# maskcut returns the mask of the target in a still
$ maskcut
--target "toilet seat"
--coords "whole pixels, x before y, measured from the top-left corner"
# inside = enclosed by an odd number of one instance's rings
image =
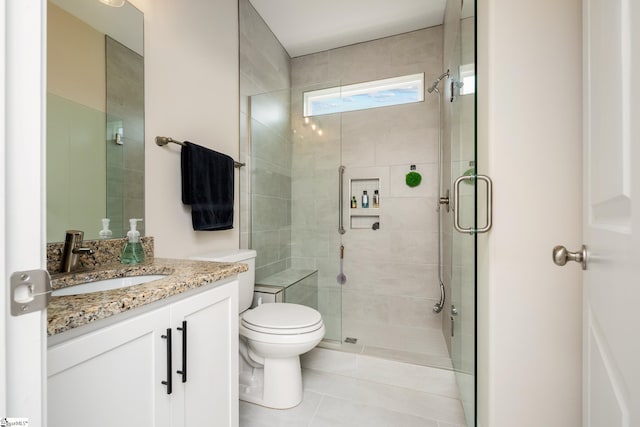
[[[323,327],[323,323],[321,315],[319,312],[309,307],[297,304],[285,303],[264,303],[259,306],[244,313],[241,320],[241,325],[245,328],[255,332],[276,335],[293,335],[310,333],[318,330]]]

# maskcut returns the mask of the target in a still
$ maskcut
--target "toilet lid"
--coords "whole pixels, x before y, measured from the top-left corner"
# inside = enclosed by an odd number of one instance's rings
[[[285,303],[264,303],[244,313],[242,320],[242,324],[246,327],[255,331],[278,334],[290,334],[311,332],[319,329],[322,325],[322,318],[319,312],[309,307],[297,304]]]

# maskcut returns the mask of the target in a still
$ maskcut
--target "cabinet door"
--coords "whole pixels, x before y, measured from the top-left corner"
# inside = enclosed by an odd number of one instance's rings
[[[172,403],[173,427],[200,427],[205,426],[238,427],[238,322],[237,280],[228,285],[214,288],[171,305],[171,318],[174,329],[182,326],[182,321],[186,322],[187,332],[186,382],[182,382],[181,375],[177,375],[174,382],[174,394]],[[177,330],[174,340],[175,367],[174,372],[182,369],[182,333]]]
[[[78,337],[49,348],[48,353],[48,426],[79,427],[125,426],[138,427],[165,427],[170,425],[170,395],[166,395],[166,387],[160,383],[166,379],[167,348],[165,339],[161,338],[169,324],[169,309],[165,308],[144,314]]]

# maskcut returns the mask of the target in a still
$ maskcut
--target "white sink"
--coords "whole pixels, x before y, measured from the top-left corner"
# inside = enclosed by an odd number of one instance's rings
[[[63,296],[83,294],[129,287],[161,279],[166,277],[166,275],[155,274],[157,275],[147,275],[115,278],[96,281],[67,287],[53,291],[51,296]]]

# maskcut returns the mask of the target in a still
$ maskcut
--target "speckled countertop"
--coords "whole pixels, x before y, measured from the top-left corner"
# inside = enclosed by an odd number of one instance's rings
[[[247,265],[240,263],[224,263],[156,258],[152,258],[144,263],[136,265],[125,265],[118,263],[103,265],[98,269],[68,274],[57,274],[52,276],[52,289],[57,289],[88,282],[119,277],[155,274],[167,274],[166,278],[134,286],[107,291],[76,295],[53,297],[48,306],[48,326],[47,331],[50,336],[102,319],[203,286],[209,283],[221,280],[247,270]]]

